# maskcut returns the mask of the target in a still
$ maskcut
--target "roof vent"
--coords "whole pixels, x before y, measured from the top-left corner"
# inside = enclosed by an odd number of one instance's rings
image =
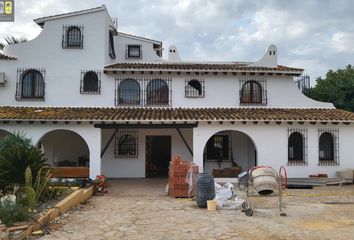
[[[168,61],[173,62],[180,62],[181,60],[181,59],[178,53],[176,46],[173,45],[169,47]]]

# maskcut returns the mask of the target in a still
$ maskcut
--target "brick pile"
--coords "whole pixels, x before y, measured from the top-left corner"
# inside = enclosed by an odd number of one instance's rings
[[[193,191],[189,196],[188,192],[189,186],[187,182],[186,184],[186,178],[188,173],[190,169],[195,174],[199,173],[199,167],[189,161],[185,161],[180,159],[180,157],[175,157],[172,161],[170,165],[169,174],[169,195],[176,198],[180,197],[191,197],[195,194],[194,193]]]

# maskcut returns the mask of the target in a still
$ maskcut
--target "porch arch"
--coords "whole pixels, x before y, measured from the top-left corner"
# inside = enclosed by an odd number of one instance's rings
[[[47,132],[41,137],[39,139],[36,145],[42,149],[49,164],[55,167],[59,166],[78,167],[76,166],[85,167],[89,167],[90,159],[90,153],[89,146],[84,138],[78,133],[72,130],[62,129],[56,129]]]
[[[238,130],[230,128],[224,128],[226,129],[213,131],[208,134],[206,139],[203,143],[204,148],[203,151],[203,166],[204,172],[211,173],[213,169],[222,168],[226,168],[230,167],[237,166],[241,167],[242,171],[247,171],[251,168],[257,165],[257,149],[256,145],[254,141],[248,134],[243,131]]]

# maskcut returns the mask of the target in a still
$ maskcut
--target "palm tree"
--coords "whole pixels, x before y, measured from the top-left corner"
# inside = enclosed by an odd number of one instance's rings
[[[7,44],[5,44],[1,42],[0,43],[0,50],[4,50],[2,49],[7,45],[20,43],[28,41],[26,40],[28,39],[21,37],[17,38],[13,36],[8,36],[4,38],[4,39],[6,43]]]

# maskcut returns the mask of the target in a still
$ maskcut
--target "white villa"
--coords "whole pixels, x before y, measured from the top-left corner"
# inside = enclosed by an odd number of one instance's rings
[[[198,62],[182,61],[175,46],[169,47],[167,60],[162,57],[163,49],[162,42],[120,32],[115,19],[110,17],[105,6],[95,8],[40,18],[34,20],[42,30],[38,37],[28,42],[6,46],[0,57],[0,137],[13,132],[24,132],[33,142],[43,149],[48,162],[53,166],[88,167],[90,178],[102,174],[112,178],[142,178],[166,173],[169,162],[176,155],[199,165],[200,171],[209,172],[216,168],[237,165],[245,171],[256,165],[272,166],[276,169],[283,165],[287,168],[289,177],[306,177],[310,174],[324,173],[333,178],[337,170],[354,166],[353,148],[354,144],[354,114],[334,108],[333,104],[314,101],[306,97],[296,86],[293,78],[302,75],[303,69],[278,65],[277,48],[272,44],[258,62]]]

